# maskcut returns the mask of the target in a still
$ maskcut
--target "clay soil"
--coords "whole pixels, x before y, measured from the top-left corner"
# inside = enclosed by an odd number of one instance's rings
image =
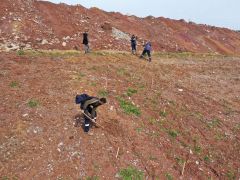
[[[152,64],[126,52],[93,52],[87,55],[77,52],[39,52],[9,53],[1,52],[0,57],[0,177],[7,179],[84,179],[88,178],[109,179],[118,179],[120,171],[128,167],[133,167],[143,172],[145,179],[203,179],[239,179],[240,173],[240,58],[223,56],[180,54],[154,54]],[[98,121],[104,128],[92,127],[89,134],[84,133],[81,126],[82,120],[79,105],[75,105],[75,96],[81,93],[87,93],[94,96],[106,96],[108,103],[98,109]],[[121,100],[132,103],[135,108],[139,108],[140,114],[126,113],[120,106]]]

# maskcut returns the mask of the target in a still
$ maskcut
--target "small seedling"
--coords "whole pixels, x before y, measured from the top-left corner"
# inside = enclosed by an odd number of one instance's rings
[[[98,93],[99,96],[103,97],[107,97],[109,93],[108,92],[107,90],[99,90]]]
[[[167,112],[163,111],[160,111],[159,115],[162,117],[166,117],[167,116]]]
[[[86,180],[99,180],[99,177],[97,176],[90,176],[92,177],[87,177]]]
[[[130,88],[128,88],[127,93],[126,92],[127,96],[131,97],[133,94],[137,93],[137,90]]]
[[[226,175],[228,179],[229,180],[235,180],[236,178],[236,176],[234,172],[230,171],[228,171]]]
[[[144,178],[144,173],[141,171],[137,169],[132,167],[127,167],[129,168],[123,169],[119,172],[120,177],[124,180],[143,180]]]
[[[150,124],[153,125],[157,122],[154,118],[150,118],[152,119],[149,119]]]
[[[169,173],[166,173],[165,176],[167,180],[173,180],[173,176]]]
[[[178,135],[177,131],[173,130],[169,130],[168,133],[171,137],[176,138]]]
[[[209,156],[205,155],[207,156],[204,156],[204,160],[207,164],[208,163],[211,161]]]
[[[198,154],[200,154],[202,152],[202,148],[200,146],[196,145],[194,147],[194,152]]]
[[[32,108],[37,107],[39,104],[38,100],[32,99],[28,101],[28,106]]]
[[[185,160],[179,157],[177,157],[175,158],[176,162],[180,165],[183,165],[185,161]]]
[[[90,85],[94,87],[96,87],[97,84],[95,82],[91,82]]]
[[[220,125],[220,120],[216,118],[212,119],[212,120],[208,122],[208,127],[210,128],[214,128]]]
[[[81,80],[85,75],[84,73],[79,73],[77,76],[77,80]]]
[[[16,81],[14,81],[10,83],[10,87],[15,88],[19,86],[18,82]]]
[[[218,131],[215,135],[215,139],[220,141],[226,139],[226,135],[219,132]]]
[[[135,129],[137,130],[136,131],[139,133],[143,131],[144,130],[140,127]]]
[[[26,53],[22,50],[18,50],[17,53],[17,55],[21,56],[25,54]]]

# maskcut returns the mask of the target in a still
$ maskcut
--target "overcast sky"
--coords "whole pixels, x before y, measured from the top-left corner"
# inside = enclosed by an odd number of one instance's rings
[[[150,15],[157,17],[161,16],[174,19],[184,19],[187,21],[192,21],[198,23],[207,24],[222,27],[226,27],[237,30],[240,30],[240,0],[48,0],[55,3],[63,2],[67,4],[80,4],[88,8],[91,7],[97,7],[106,11],[115,11],[120,12],[124,14],[129,14],[136,15],[140,17],[144,17]]]

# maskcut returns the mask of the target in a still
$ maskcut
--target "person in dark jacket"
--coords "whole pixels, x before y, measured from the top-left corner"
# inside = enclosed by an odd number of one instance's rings
[[[144,57],[147,52],[148,57],[148,61],[151,62],[151,53],[152,47],[150,42],[148,42],[144,45],[144,49],[140,57],[140,58],[144,58]]]
[[[106,98],[99,98],[90,96],[86,94],[76,95],[76,102],[77,104],[81,104],[81,108],[84,112],[84,132],[88,132],[90,129],[90,124],[92,121],[92,120],[96,122],[97,114],[96,109],[101,105],[105,104],[106,102]]]
[[[89,52],[89,43],[88,36],[88,32],[86,29],[85,32],[83,34],[83,43],[81,43],[85,46],[84,47],[85,54]]]
[[[132,35],[131,40],[131,42],[132,54],[136,54],[137,38],[135,35]]]

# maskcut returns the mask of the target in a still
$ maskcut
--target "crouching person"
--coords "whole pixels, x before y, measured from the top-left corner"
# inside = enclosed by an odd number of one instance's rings
[[[151,53],[152,47],[150,42],[148,42],[144,45],[144,49],[140,57],[140,58],[144,58],[144,57],[147,52],[148,57],[148,61],[151,62],[152,58],[151,60]]]
[[[97,107],[106,103],[106,98],[102,98],[92,97],[86,94],[76,95],[76,103],[79,104],[80,104],[80,108],[83,110],[84,114],[84,132],[88,132],[90,130],[90,126],[93,120],[93,123],[96,122],[97,117],[97,113],[96,111]]]

